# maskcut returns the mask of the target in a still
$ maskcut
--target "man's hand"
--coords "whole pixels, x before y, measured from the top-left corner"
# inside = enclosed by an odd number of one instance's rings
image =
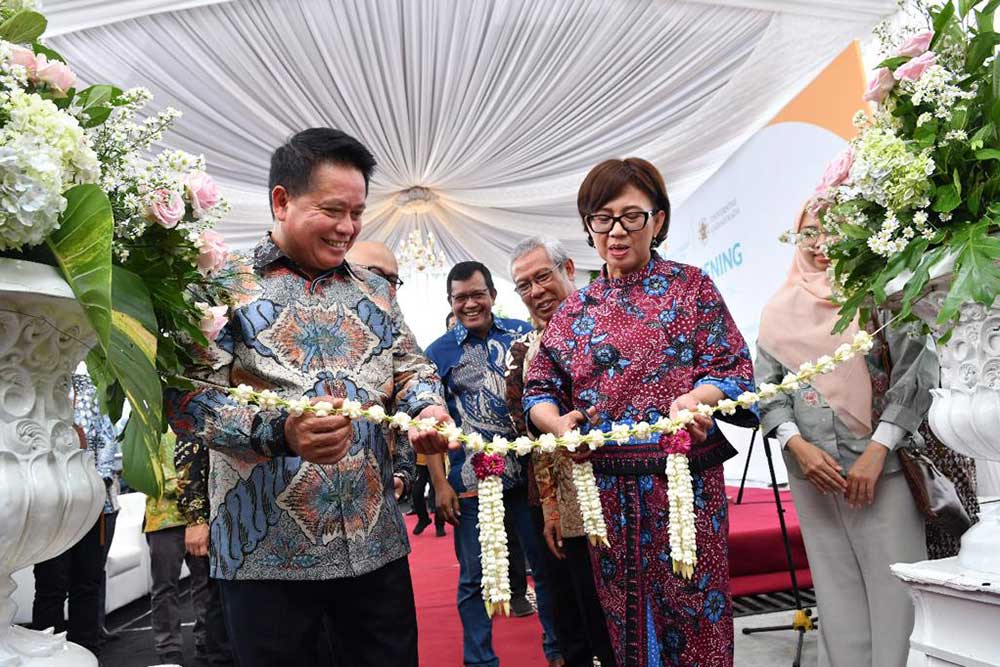
[[[713,422],[712,418],[696,413],[694,421],[689,424],[686,428],[691,438],[692,444],[697,444],[705,440]],[[670,418],[676,418],[678,412],[683,409],[687,409],[694,412],[700,401],[691,393],[687,393],[676,398],[670,406],[669,411]]]
[[[443,453],[449,450],[449,443],[445,437],[435,431],[421,432],[414,428],[410,428],[408,432],[408,438],[415,452],[423,455]],[[446,409],[439,405],[430,405],[423,409],[418,416],[418,419],[433,417],[440,423],[447,423],[452,421]]]
[[[543,535],[550,551],[559,559],[565,559],[565,555],[562,548],[563,544],[561,530],[561,523],[559,517],[555,516],[556,517],[546,518],[543,529]]]
[[[285,423],[284,430],[287,445],[296,454],[305,460],[317,464],[331,465],[337,463],[346,455],[353,440],[353,428],[350,420],[346,417],[339,415],[319,417],[308,412],[299,416],[289,415]],[[339,408],[343,403],[342,399],[325,396],[313,397],[312,404],[324,401],[331,403],[335,408]]]
[[[848,487],[847,481],[841,476],[842,466],[831,456],[820,448],[804,439],[799,435],[795,435],[788,441],[787,448],[793,455],[806,478],[822,494],[842,492],[846,491]]]
[[[573,410],[559,417],[558,421],[554,425],[555,429],[553,432],[557,437],[561,437],[571,430],[576,429],[586,422],[593,426],[597,424],[599,420],[596,407],[589,407],[586,412],[579,410]],[[566,449],[566,455],[570,457],[574,462],[582,463],[590,459],[592,452],[588,447],[584,446],[575,452],[570,452]]]
[[[395,500],[399,500],[403,494],[404,490],[404,484],[402,479],[397,476],[393,476]]]
[[[847,478],[845,495],[849,506],[856,509],[873,504],[875,495],[875,488],[883,469],[885,460],[889,452],[887,447],[875,441],[871,441],[866,449],[850,468]]]
[[[460,509],[459,498],[450,483],[444,481],[434,486],[435,494],[436,510],[443,519],[448,523],[456,527],[460,520]]]
[[[210,529],[207,523],[188,525],[185,530],[185,547],[187,552],[193,556],[202,557],[208,556],[209,550],[209,541]]]

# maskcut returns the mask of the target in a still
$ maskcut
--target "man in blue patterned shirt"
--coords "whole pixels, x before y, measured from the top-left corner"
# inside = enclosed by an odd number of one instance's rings
[[[460,262],[453,267],[447,278],[448,299],[458,323],[428,347],[427,354],[436,366],[444,384],[449,412],[465,433],[478,432],[487,442],[497,435],[510,439],[516,438],[506,402],[505,356],[513,341],[532,329],[527,322],[495,317],[492,312],[496,292],[489,269],[479,262]],[[462,448],[448,452],[451,467],[446,479],[442,456],[429,456],[428,461],[439,512],[456,527],[454,533],[459,566],[458,608],[464,631],[464,664],[468,667],[497,667],[499,661],[492,647],[492,627],[482,599],[481,549],[478,539],[478,510],[477,483],[471,459]],[[543,648],[550,665],[563,664],[558,647],[541,542],[532,520],[527,500],[526,478],[522,468],[527,461],[509,453],[503,477],[505,511],[531,565],[544,635]]]
[[[346,263],[345,256],[359,234],[374,158],[360,142],[339,131],[319,127],[298,133],[272,154],[270,174],[271,207],[276,226],[249,255],[231,257],[225,276],[231,297],[228,323],[205,352],[206,370],[196,390],[169,397],[170,423],[180,439],[210,448],[210,554],[212,577],[219,579],[233,650],[241,667],[316,664],[317,637],[325,625],[337,656],[359,666],[417,666],[417,633],[405,526],[394,496],[393,469],[383,427],[338,416],[316,417],[237,405],[222,388],[244,383],[273,390],[285,398],[332,396],[335,407],[345,398],[396,409],[417,417],[447,418],[438,377],[419,349],[384,278]],[[417,450],[441,451],[448,446],[438,434],[411,431],[409,440]]]

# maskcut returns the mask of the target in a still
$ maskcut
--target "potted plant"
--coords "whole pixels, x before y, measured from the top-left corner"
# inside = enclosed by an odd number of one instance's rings
[[[162,474],[155,462],[164,425],[161,396],[166,384],[183,384],[182,369],[193,362],[190,343],[206,344],[219,316],[190,297],[191,293],[220,291],[218,277],[227,249],[211,227],[228,210],[201,158],[174,151],[149,153],[179,114],[171,109],[138,119],[150,96],[144,89],[123,90],[105,83],[83,87],[60,55],[39,41],[47,23],[29,0],[0,0],[0,500],[5,508],[0,524],[0,659],[32,653],[68,651],[61,639],[10,627],[13,614],[11,572],[66,550],[92,525],[103,502],[104,486],[72,428],[71,373],[84,356],[108,414],[117,420],[127,399],[132,413],[123,437],[124,475],[131,487],[156,496],[162,491]]]

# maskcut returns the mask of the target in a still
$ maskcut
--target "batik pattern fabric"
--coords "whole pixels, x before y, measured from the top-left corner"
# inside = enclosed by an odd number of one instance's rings
[[[585,533],[577,493],[572,477],[572,462],[564,452],[544,452],[536,450],[531,453],[527,470],[529,501],[541,507],[546,522],[559,522],[563,537],[582,537]],[[508,352],[506,366],[507,400],[512,422],[518,435],[535,434],[529,428],[524,414],[523,401],[524,386],[530,365],[540,348],[542,331],[534,330],[515,340]]]
[[[121,451],[114,426],[109,417],[101,412],[99,399],[95,385],[88,375],[73,374],[73,387],[74,423],[83,430],[86,440],[87,448],[94,454],[96,469],[106,485],[106,495],[103,513],[108,514],[116,512],[121,508],[118,500],[118,484],[122,470]]]
[[[485,339],[473,334],[459,323],[427,347],[427,355],[436,366],[443,383],[449,412],[456,424],[466,433],[479,433],[487,442],[497,435],[511,440],[516,436],[506,401],[505,361],[508,350],[515,339],[532,329],[525,321],[495,317]],[[464,448],[449,451],[450,468],[447,479],[458,494],[475,495],[478,483],[471,463],[472,457],[466,455]],[[510,453],[506,459],[503,483],[505,490],[525,483],[522,459]]]
[[[598,428],[608,431],[613,423],[656,422],[676,398],[701,385],[711,384],[732,400],[754,387],[750,353],[714,283],[701,269],[662,259],[655,253],[645,268],[619,279],[610,279],[604,271],[596,280],[564,301],[544,332],[540,351],[529,369],[524,402],[526,411],[542,402],[556,403],[561,410],[597,408]],[[673,573],[670,552],[665,436],[608,445],[594,452],[592,459],[608,532],[609,547],[592,547],[595,580],[619,667],[722,666],[733,665],[733,629],[728,567],[728,519],[722,463],[736,452],[715,425],[704,442],[694,446],[689,456],[694,485],[698,562],[690,582]],[[745,427],[758,423],[753,411],[740,410],[728,420]]]
[[[229,580],[318,580],[360,576],[410,553],[406,530],[394,496],[393,472],[412,478],[412,468],[395,470],[383,427],[358,419],[353,424],[353,439],[345,457],[335,465],[317,465],[303,461],[288,448],[283,435],[287,412],[238,405],[223,388],[245,383],[259,389],[271,389],[284,398],[328,396],[358,400],[366,407],[376,404],[415,416],[428,405],[444,405],[439,378],[420,350],[384,280],[367,271],[345,264],[310,278],[300,271],[267,236],[250,253],[231,256],[220,277],[230,296],[228,323],[201,356],[204,367],[188,371],[198,381],[196,390],[168,395],[168,419],[192,462],[198,461],[198,447],[209,450],[208,468],[195,469],[182,462],[178,475],[189,485],[206,476],[210,505],[211,575]],[[397,449],[410,448],[407,438],[400,438]],[[401,459],[412,462],[412,452]]]

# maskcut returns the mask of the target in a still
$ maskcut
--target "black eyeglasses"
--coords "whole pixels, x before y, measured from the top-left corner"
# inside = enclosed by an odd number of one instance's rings
[[[646,211],[630,211],[618,216],[614,216],[607,214],[590,214],[585,216],[584,220],[588,228],[592,233],[599,234],[609,233],[616,223],[620,223],[623,229],[628,232],[637,231],[643,229],[652,215],[656,213],[657,209]]]
[[[374,273],[388,282],[395,288],[399,289],[405,282],[396,274],[385,273],[380,267],[368,265],[357,265],[361,268],[366,269]]]

